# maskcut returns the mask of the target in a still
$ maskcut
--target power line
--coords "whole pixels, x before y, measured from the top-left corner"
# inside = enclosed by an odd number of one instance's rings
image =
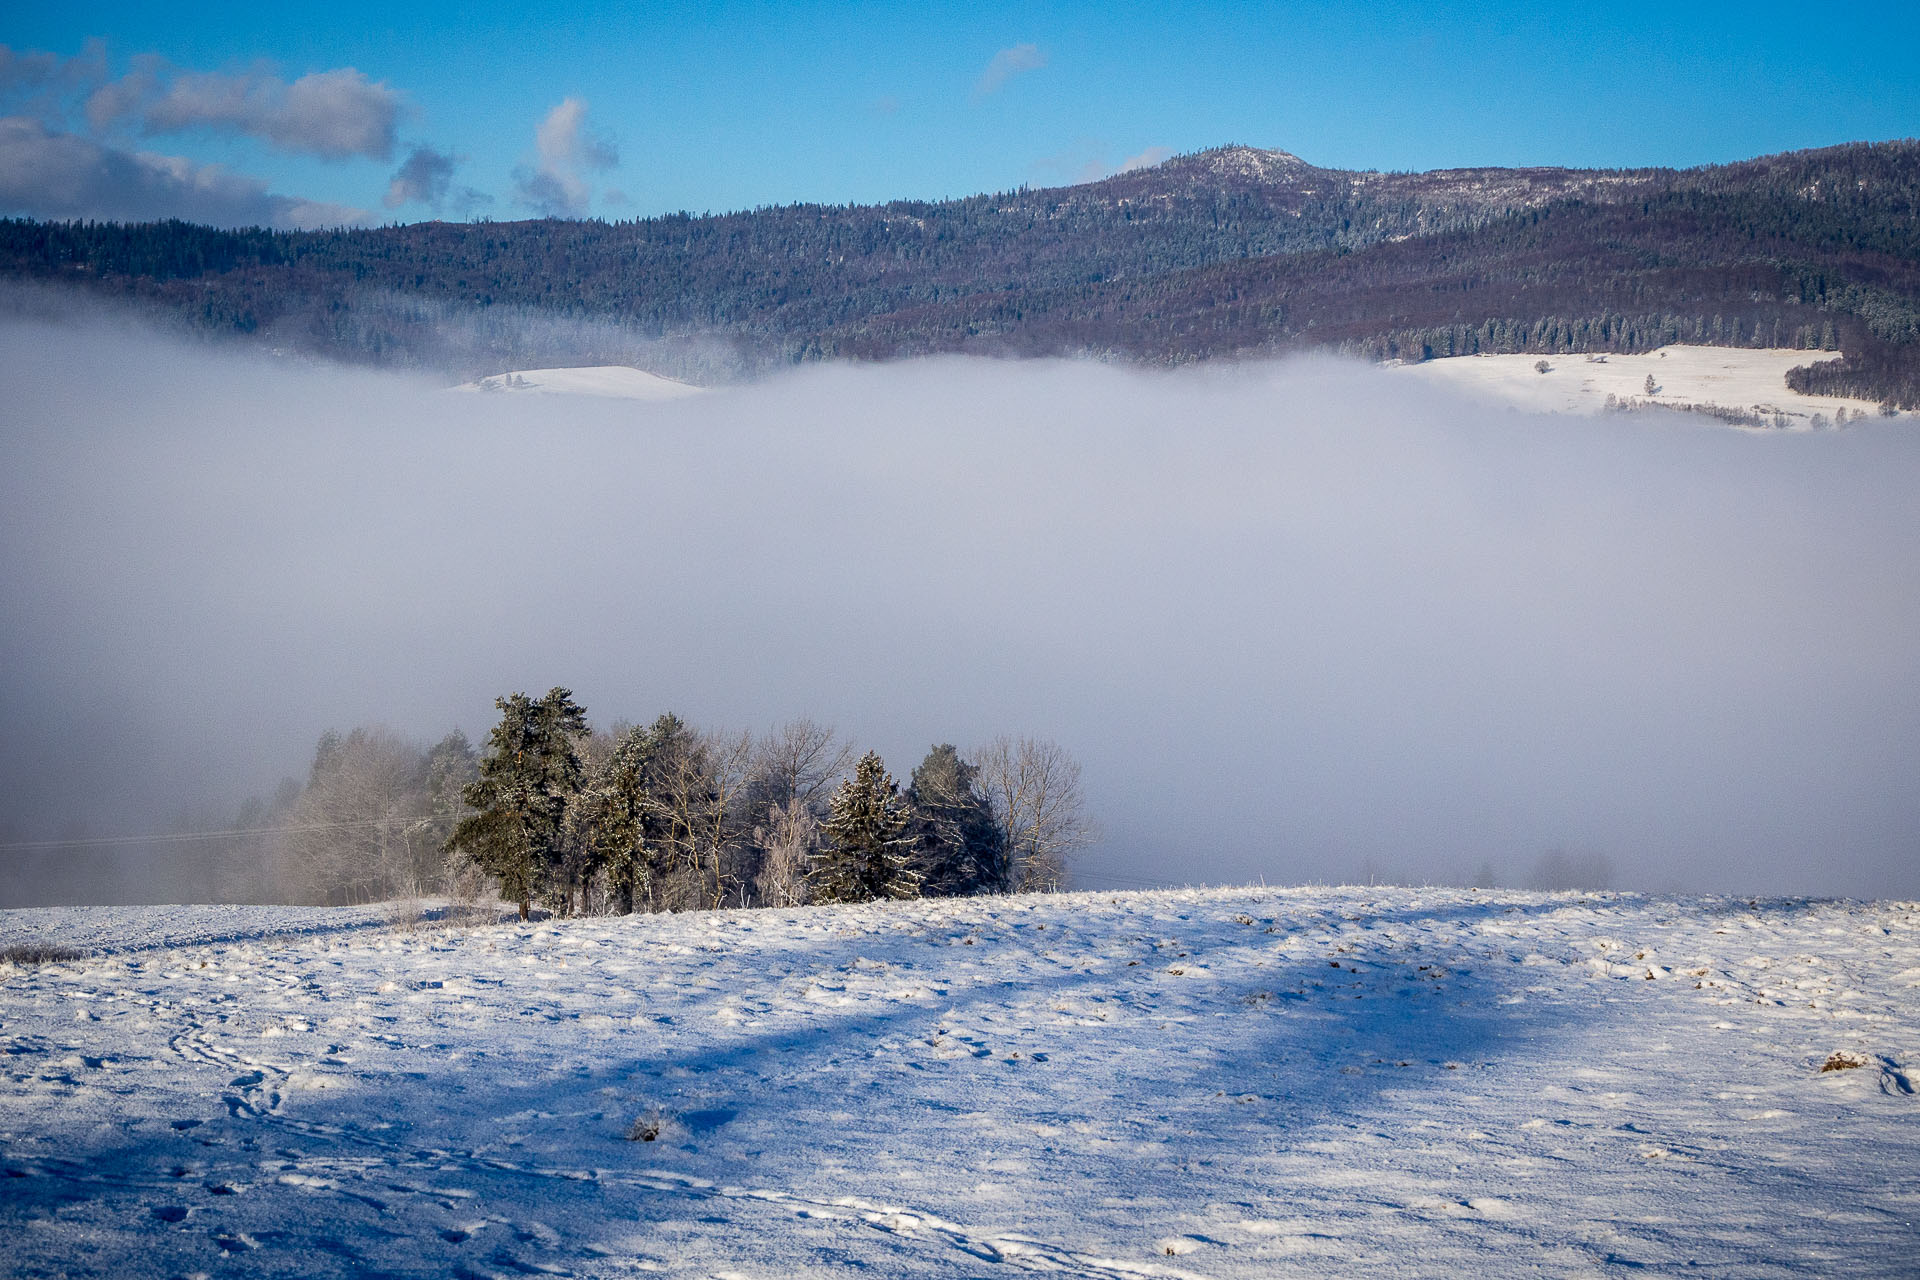
[[[64,839],[0,843],[0,851],[25,851],[185,843],[206,840],[239,838],[248,836],[365,829],[395,825],[404,821],[398,817],[340,822],[222,830],[216,831],[73,839]]]

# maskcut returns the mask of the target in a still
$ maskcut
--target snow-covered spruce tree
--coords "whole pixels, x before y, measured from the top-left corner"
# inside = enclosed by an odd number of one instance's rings
[[[935,745],[913,773],[906,794],[915,849],[915,868],[920,873],[923,896],[954,896],[1004,891],[1009,887],[1010,871],[1006,834],[995,817],[991,803],[978,784],[979,767],[962,759],[952,744]]]
[[[585,714],[566,688],[556,687],[538,701],[518,692],[495,701],[503,717],[489,735],[487,751],[479,763],[479,777],[462,789],[462,798],[474,812],[455,827],[446,847],[464,853],[499,882],[501,900],[518,903],[522,920],[528,917],[533,896],[545,889],[549,870],[559,854],[565,808],[582,783],[583,767],[573,739],[586,732]]]
[[[919,878],[911,866],[913,844],[907,817],[897,795],[897,788],[878,755],[870,751],[857,763],[854,776],[842,783],[831,798],[829,816],[824,828],[825,844],[813,871],[811,899],[820,903],[864,902],[884,898],[907,898],[919,895]]]

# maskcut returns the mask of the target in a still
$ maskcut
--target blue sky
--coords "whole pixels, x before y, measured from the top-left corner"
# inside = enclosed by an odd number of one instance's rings
[[[39,216],[182,216],[281,223],[574,213],[615,218],[791,202],[933,197],[1082,180],[1126,164],[1233,141],[1284,148],[1323,166],[1399,169],[1485,164],[1689,165],[1843,141],[1920,135],[1920,6],[1619,5],[1562,7],[1423,4],[1103,5],[615,4],[589,0],[554,9],[495,3],[215,3],[18,7],[0,22],[0,207]]]

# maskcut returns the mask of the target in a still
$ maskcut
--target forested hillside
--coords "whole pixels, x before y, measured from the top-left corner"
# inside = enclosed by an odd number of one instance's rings
[[[1920,405],[1920,142],[1846,145],[1692,170],[1464,170],[1400,175],[1319,169],[1282,152],[1228,146],[1083,186],[877,206],[796,206],[626,222],[433,223],[333,232],[224,231],[175,222],[131,226],[0,221],[0,274],[133,300],[182,324],[336,358],[473,373],[557,363],[629,362],[707,380],[822,357],[887,359],[954,350],[1009,355],[1090,354],[1164,363],[1322,347],[1403,360],[1480,351],[1634,351],[1676,341],[1801,348],[1828,353],[1795,375],[1801,388]]]

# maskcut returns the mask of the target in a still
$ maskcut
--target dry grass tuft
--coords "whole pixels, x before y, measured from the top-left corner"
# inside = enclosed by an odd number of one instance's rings
[[[660,1138],[664,1124],[664,1115],[656,1109],[642,1115],[633,1122],[626,1135],[628,1141],[653,1142]]]
[[[0,949],[0,961],[22,967],[79,960],[87,954],[83,950],[52,944],[19,944]]]

